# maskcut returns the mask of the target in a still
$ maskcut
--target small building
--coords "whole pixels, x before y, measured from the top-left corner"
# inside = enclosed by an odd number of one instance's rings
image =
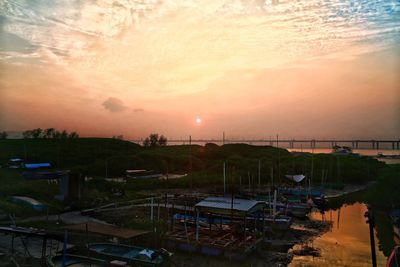
[[[166,233],[166,246],[175,249],[193,252],[198,252],[207,255],[217,256],[222,255],[233,260],[244,260],[257,246],[263,240],[262,233],[258,231],[258,220],[250,219],[249,215],[264,214],[265,202],[252,200],[224,197],[207,197],[194,205],[195,214],[191,217],[192,221],[187,221],[188,218],[186,214],[189,210],[185,211],[183,223],[177,224],[172,223],[172,230]],[[205,220],[200,218],[201,213]]]

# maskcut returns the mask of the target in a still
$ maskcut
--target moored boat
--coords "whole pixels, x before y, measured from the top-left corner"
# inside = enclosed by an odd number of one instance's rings
[[[103,260],[81,256],[75,255],[67,254],[65,258],[65,265],[63,262],[65,257],[61,254],[56,254],[58,255],[49,256],[47,259],[46,263],[48,267],[60,267],[65,266],[65,267],[69,266],[78,267],[101,267],[110,266],[110,263]]]
[[[118,259],[124,261],[126,261],[131,264],[142,266],[160,266],[164,264],[172,254],[167,251],[163,249],[159,250],[155,250],[147,248],[141,247],[124,245],[120,244],[106,243],[88,243],[88,249],[96,254],[96,255],[110,259]]]

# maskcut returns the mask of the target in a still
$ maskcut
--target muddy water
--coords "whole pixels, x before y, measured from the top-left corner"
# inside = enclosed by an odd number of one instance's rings
[[[333,224],[331,230],[316,239],[308,245],[320,250],[320,257],[306,256],[295,256],[289,266],[372,266],[370,248],[369,227],[365,221],[364,214],[367,209],[366,204],[357,203],[350,205],[343,205],[340,209],[328,211],[323,215],[319,212],[314,212],[309,216],[314,220],[331,220]],[[385,266],[387,258],[378,247],[378,239],[375,232],[375,244],[377,255],[377,266]],[[297,250],[301,249],[301,245],[297,245],[292,249]]]

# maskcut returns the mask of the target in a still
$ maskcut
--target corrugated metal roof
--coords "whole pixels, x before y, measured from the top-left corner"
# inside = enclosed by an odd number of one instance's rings
[[[201,201],[195,205],[196,207],[201,208],[212,208],[226,210],[231,210],[232,206],[232,198],[226,197],[207,197],[207,198]],[[242,199],[234,198],[233,201],[233,210],[235,210],[243,212],[248,212],[250,211],[258,205],[262,207],[264,204],[264,202],[253,200]]]

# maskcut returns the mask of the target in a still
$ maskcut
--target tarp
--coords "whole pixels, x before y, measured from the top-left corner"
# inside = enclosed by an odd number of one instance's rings
[[[26,169],[30,169],[45,168],[50,168],[51,166],[51,164],[49,163],[26,163],[25,166]]]
[[[305,176],[301,174],[302,175],[285,175],[286,179],[287,177],[288,179],[298,183],[302,181],[303,179],[304,181]]]

